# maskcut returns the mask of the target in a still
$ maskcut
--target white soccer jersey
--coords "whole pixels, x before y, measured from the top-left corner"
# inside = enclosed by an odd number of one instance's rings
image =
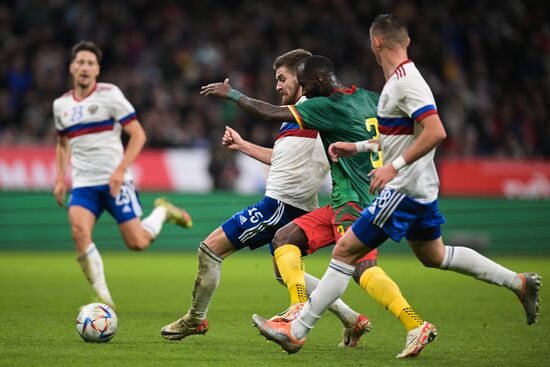
[[[76,99],[73,90],[58,98],[53,103],[53,110],[56,129],[59,135],[68,137],[71,149],[72,183],[72,188],[108,184],[110,177],[123,158],[123,146],[120,138],[122,126],[136,119],[135,110],[116,85],[105,83],[97,83],[89,95],[80,100]],[[125,174],[125,180],[129,182],[132,178],[128,170]]]
[[[314,130],[300,129],[297,123],[284,123],[274,145],[273,150],[270,169],[266,185],[266,196],[270,197],[304,210],[311,211],[318,207],[317,195],[325,177],[329,171],[329,164],[318,131]]]
[[[417,138],[422,128],[417,123],[429,115],[437,114],[436,106],[433,95],[428,85],[412,61],[407,60],[396,68],[394,72],[387,81],[380,96],[378,107],[378,119],[381,148],[386,162],[391,162],[403,153]],[[425,203],[431,202],[437,199],[439,187],[439,181],[433,158],[435,153],[435,148],[427,154],[398,172],[397,176],[385,186],[405,194],[420,202]]]

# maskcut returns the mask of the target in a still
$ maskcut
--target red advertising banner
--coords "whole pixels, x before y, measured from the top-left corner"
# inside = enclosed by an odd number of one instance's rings
[[[208,169],[210,158],[209,152],[205,149],[181,150],[143,150],[137,160],[132,164],[131,169],[137,188],[143,190],[179,191],[200,192],[209,191],[212,187],[212,182]],[[27,146],[16,146],[12,147],[0,147],[0,189],[45,190],[52,190],[56,176],[55,153],[55,147]],[[70,172],[68,172],[66,181],[70,182]]]
[[[441,183],[440,192],[442,196],[480,196],[522,198],[550,198],[550,161],[480,160],[476,158],[466,160],[438,160],[438,171]],[[210,155],[207,149],[170,149],[166,150],[144,150],[131,167],[138,190],[180,191],[193,192],[207,192],[212,189],[212,180],[208,170]],[[0,189],[43,190],[52,190],[55,177],[55,147],[14,146],[12,147],[0,147]],[[240,192],[260,192],[265,188],[266,166],[255,161],[249,157],[238,155],[237,160],[240,174],[235,189]]]
[[[519,198],[550,198],[550,161],[525,160],[521,161],[509,160],[485,160],[471,159],[469,160],[442,160],[438,162],[438,171],[441,183],[440,191],[443,196],[485,196]]]

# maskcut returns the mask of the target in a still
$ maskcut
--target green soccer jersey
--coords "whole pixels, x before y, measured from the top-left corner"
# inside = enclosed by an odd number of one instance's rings
[[[327,97],[318,97],[307,100],[298,105],[288,106],[301,128],[315,129],[319,131],[326,153],[330,144],[338,141],[355,142],[378,138],[378,125],[376,115],[377,106],[379,95],[361,88],[352,87],[351,89],[338,89]],[[381,153],[360,153],[348,158],[340,158],[338,163],[333,163],[330,158],[332,182],[331,204],[334,209],[350,201],[358,203],[363,207],[368,206],[375,196],[369,193],[370,179],[367,174],[373,169],[382,165]]]

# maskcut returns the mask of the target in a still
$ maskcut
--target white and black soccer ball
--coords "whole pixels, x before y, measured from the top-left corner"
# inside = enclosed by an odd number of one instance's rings
[[[79,334],[85,341],[92,342],[107,342],[113,338],[117,330],[117,317],[115,311],[108,305],[100,303],[92,303],[83,307],[77,317],[76,322],[76,327]]]

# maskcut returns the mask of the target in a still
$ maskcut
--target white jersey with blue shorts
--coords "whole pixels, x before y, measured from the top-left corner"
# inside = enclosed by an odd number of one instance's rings
[[[371,248],[378,247],[388,236],[398,243],[404,235],[407,239],[424,241],[436,239],[440,236],[440,224],[444,223],[444,218],[439,212],[437,199],[439,187],[439,181],[434,162],[435,148],[411,164],[400,170],[370,206],[364,210],[360,219],[351,227],[360,240]],[[422,128],[418,123],[430,115],[437,114],[436,104],[431,90],[412,61],[408,60],[398,66],[394,72],[388,79],[382,91],[377,109],[381,148],[386,162],[391,162],[404,153],[416,140]]]
[[[229,220],[221,225],[231,243],[238,249],[248,247],[253,250],[271,242],[277,230],[297,218],[318,207],[317,195],[330,168],[318,131],[301,129],[297,123],[284,123],[281,127],[273,148],[270,171],[268,177],[266,187],[266,193],[262,200],[233,215]]]
[[[72,190],[69,205],[79,205],[88,209],[98,217],[105,208],[112,214],[119,223],[141,216],[142,212],[137,193],[131,182],[132,178],[129,170],[125,174],[125,181],[121,189],[121,193],[117,198],[113,198],[109,193],[108,183],[112,174],[123,159],[123,146],[120,138],[122,126],[136,120],[136,111],[117,86],[107,83],[96,83],[93,89],[89,95],[79,100],[71,91],[56,99],[53,104],[53,110],[55,125],[58,135],[68,137],[71,151],[72,179]]]

